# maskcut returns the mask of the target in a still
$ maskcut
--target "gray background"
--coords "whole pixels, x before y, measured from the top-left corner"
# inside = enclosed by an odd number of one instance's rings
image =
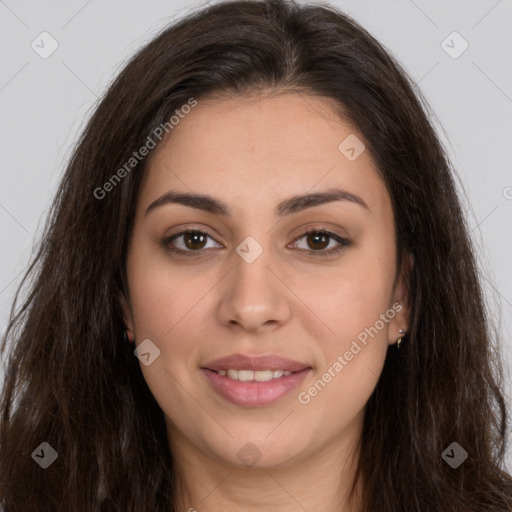
[[[4,333],[14,293],[40,234],[47,211],[73,144],[105,88],[136,49],[148,41],[167,23],[206,2],[192,1],[50,0],[44,1],[0,0],[0,234],[0,332]],[[512,1],[357,0],[332,2],[360,22],[395,55],[422,90],[437,117],[435,123],[460,177],[459,183],[495,321],[502,335],[508,383],[507,392],[510,398],[512,355],[512,274],[509,268],[512,257],[512,139],[512,70],[510,54],[512,47]],[[31,43],[42,45],[40,34],[47,31],[58,43],[58,49],[45,60],[31,48]],[[446,37],[456,30],[470,46],[457,59],[450,56],[462,49],[463,40]],[[512,469],[512,453],[509,449],[508,467]],[[50,49],[50,40],[45,38],[44,49]]]

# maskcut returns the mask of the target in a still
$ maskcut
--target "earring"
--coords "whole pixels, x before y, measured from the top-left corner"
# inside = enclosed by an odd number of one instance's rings
[[[396,341],[397,349],[401,348],[400,347],[401,341],[402,343],[403,336],[402,336]],[[400,334],[405,335],[406,333],[406,331],[402,329],[399,329],[399,333],[402,333]]]

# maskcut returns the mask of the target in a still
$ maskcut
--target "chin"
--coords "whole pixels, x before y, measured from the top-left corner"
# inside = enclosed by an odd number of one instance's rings
[[[219,450],[213,449],[214,456],[228,464],[238,468],[257,469],[273,469],[290,467],[296,464],[301,457],[301,452],[303,457],[307,458],[298,445],[288,438],[288,445],[284,446],[285,440],[280,438],[270,441],[267,435],[251,437],[246,433],[242,439],[238,441],[230,440],[230,445],[223,444]]]

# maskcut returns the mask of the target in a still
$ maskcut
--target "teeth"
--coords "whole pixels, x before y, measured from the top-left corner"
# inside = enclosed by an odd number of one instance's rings
[[[219,375],[226,376],[234,380],[238,380],[244,382],[256,381],[260,382],[267,381],[289,375],[293,372],[289,371],[275,370],[258,370],[260,371],[244,370],[229,369],[227,370],[220,370],[217,372]]]

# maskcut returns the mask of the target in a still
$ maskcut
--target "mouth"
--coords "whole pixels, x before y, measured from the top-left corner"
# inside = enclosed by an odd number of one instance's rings
[[[250,371],[257,372],[267,372],[280,371],[294,373],[310,367],[309,364],[297,361],[275,354],[271,354],[255,356],[242,354],[232,354],[206,363],[203,368],[218,372],[231,372],[231,378],[236,378],[236,371],[240,376],[240,372]],[[242,373],[242,379],[246,376],[251,374]],[[267,374],[260,374],[260,377],[265,377]]]
[[[213,370],[206,368],[200,368],[211,387],[219,396],[235,405],[247,407],[260,407],[274,403],[286,396],[301,383],[312,370],[310,366],[299,371],[281,370],[243,370],[237,369]]]
[[[208,362],[201,369],[212,389],[222,398],[236,405],[248,407],[256,407],[271,404],[281,399],[299,385],[313,368],[308,364],[276,354],[257,355],[233,354]]]
[[[289,370],[272,370],[268,369],[260,370],[234,369],[226,369],[215,371],[216,370],[207,369],[215,372],[219,375],[242,382],[266,382],[275,379],[282,378],[283,376],[287,376],[298,372],[293,372]]]

